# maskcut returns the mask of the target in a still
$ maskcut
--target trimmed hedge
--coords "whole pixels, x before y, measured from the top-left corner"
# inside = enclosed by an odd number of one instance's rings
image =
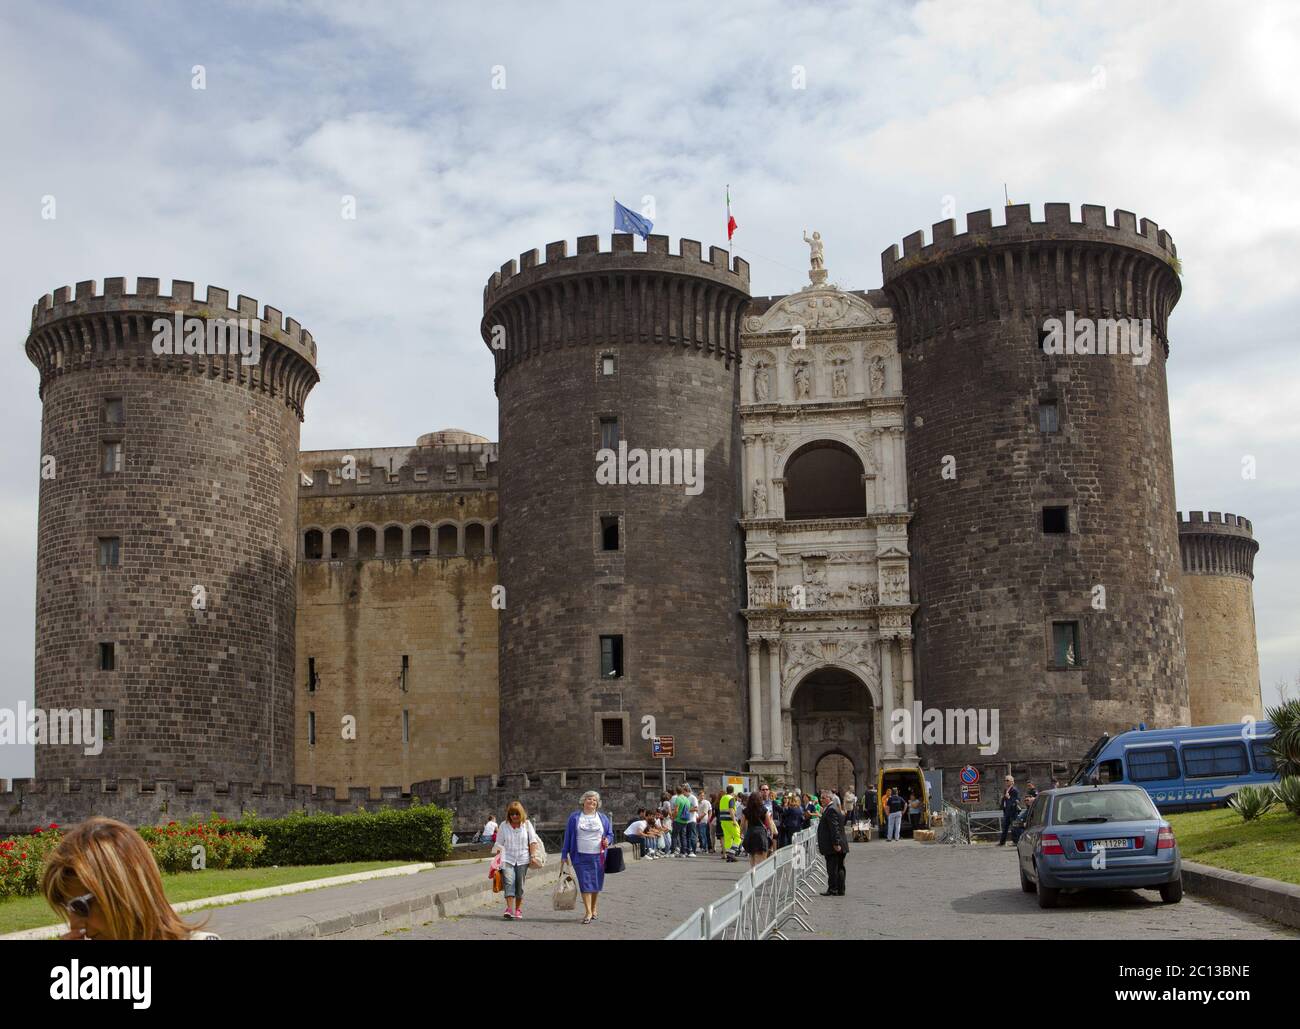
[[[230,825],[231,829],[264,838],[266,847],[257,858],[258,866],[329,864],[363,861],[396,860],[438,861],[447,858],[451,851],[451,811],[432,805],[414,805],[407,809],[392,809],[344,815],[298,814],[272,819],[250,815]]]

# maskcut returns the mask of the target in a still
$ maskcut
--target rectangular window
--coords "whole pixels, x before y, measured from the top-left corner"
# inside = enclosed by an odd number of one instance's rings
[[[102,568],[118,567],[120,562],[120,537],[100,537],[98,541],[98,564]]]
[[[617,418],[600,418],[601,436],[601,449],[617,450],[619,441],[619,424]]]
[[[602,516],[601,521],[602,551],[616,551],[620,550],[619,529],[619,516]]]
[[[114,425],[122,425],[125,421],[123,398],[105,398],[103,408],[103,416],[105,424]]]
[[[400,679],[400,689],[404,692],[408,692],[409,655],[402,655]]]
[[[99,669],[103,671],[111,671],[115,670],[115,644],[112,642],[102,642],[98,644],[99,656]]]
[[[619,635],[601,635],[600,640],[601,666],[601,677],[606,679],[623,677],[624,672],[623,657],[623,637]]]
[[[1053,665],[1060,668],[1078,667],[1081,663],[1079,632],[1079,622],[1052,622],[1052,645]]]
[[[1251,742],[1251,750],[1254,766],[1257,772],[1266,773],[1272,773],[1276,771],[1276,760],[1270,751],[1271,739],[1258,739]]]
[[[317,688],[318,678],[316,670],[316,663],[314,657],[309,657],[308,664],[308,672],[307,691],[314,693]]]
[[[316,720],[314,712],[307,712],[307,718],[308,740],[309,745],[315,745],[316,741]]]
[[[410,743],[410,722],[409,709],[403,709],[402,716],[402,739],[403,743]]]
[[[622,719],[614,718],[606,718],[601,721],[602,733],[602,745],[606,747],[615,747],[620,748],[624,746],[624,728]]]
[[[1038,411],[1039,432],[1048,433],[1055,433],[1059,431],[1059,409],[1056,400],[1048,400],[1039,402]]]
[[[1182,747],[1187,778],[1206,777],[1233,777],[1246,774],[1249,770],[1245,746],[1242,742],[1231,742],[1196,744],[1187,744]]]
[[[1121,763],[1117,758],[1100,763],[1097,769],[1099,782],[1103,783],[1122,782],[1123,778]]]
[[[1180,773],[1176,750],[1172,747],[1134,749],[1127,751],[1126,758],[1130,780],[1134,783],[1175,779],[1180,778]]]
[[[1042,508],[1042,529],[1045,534],[1069,534],[1069,506],[1049,506]]]
[[[115,710],[107,709],[102,712],[103,722],[102,738],[104,742],[111,742],[115,737]]]
[[[610,376],[614,375],[616,366],[615,357],[607,354],[602,356],[602,374],[606,376]]]
[[[119,441],[103,443],[101,471],[105,473],[120,473],[123,469],[123,460],[124,452],[123,443]]]

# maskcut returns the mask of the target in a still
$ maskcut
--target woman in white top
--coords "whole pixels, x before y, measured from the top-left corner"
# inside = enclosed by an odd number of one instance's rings
[[[614,842],[612,825],[608,817],[599,810],[601,802],[599,794],[595,790],[584,793],[581,799],[581,809],[570,816],[566,829],[561,858],[573,868],[586,913],[582,924],[587,924],[597,919],[597,904],[599,893],[603,887],[605,852]]]
[[[520,802],[514,800],[507,808],[506,820],[497,829],[496,842],[491,853],[501,853],[503,882],[506,905],[503,917],[507,919],[522,919],[522,903],[524,895],[524,882],[528,868],[537,855],[537,848],[540,841]]]
[[[490,815],[482,830],[480,837],[480,842],[492,843],[497,832],[498,828],[498,824],[494,816]]]

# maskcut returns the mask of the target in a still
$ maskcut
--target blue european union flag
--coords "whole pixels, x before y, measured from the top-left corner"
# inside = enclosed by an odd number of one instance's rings
[[[653,222],[632,211],[614,200],[614,232],[636,233],[646,240],[653,227]]]

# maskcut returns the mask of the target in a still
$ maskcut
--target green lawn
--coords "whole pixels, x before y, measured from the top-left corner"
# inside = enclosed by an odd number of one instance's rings
[[[166,895],[173,904],[232,893],[410,864],[405,861],[373,861],[314,866],[291,866],[230,870],[212,870],[162,875]],[[40,895],[32,897],[8,898],[0,902],[0,935],[57,923],[58,919]]]
[[[1173,815],[1168,819],[1173,827],[1182,855],[1186,859],[1245,874],[1260,876],[1300,885],[1300,818],[1278,806],[1254,822],[1246,822],[1232,809],[1221,809]]]

